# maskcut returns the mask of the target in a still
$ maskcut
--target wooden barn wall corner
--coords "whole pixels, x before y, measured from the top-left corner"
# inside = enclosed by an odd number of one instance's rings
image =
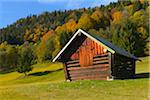
[[[67,66],[66,62],[63,62],[64,72],[66,81],[68,81],[69,80],[70,82],[68,71],[67,70]]]
[[[107,80],[113,80],[112,71],[111,69],[113,65],[112,62],[112,55],[109,51],[108,55],[109,63],[109,73],[107,77]]]
[[[111,75],[114,80],[113,71],[115,70],[113,70],[115,66],[115,54],[112,54],[111,57],[111,70],[110,68],[111,72]]]
[[[133,74],[133,78],[136,78],[136,73],[135,75],[136,66],[135,68],[136,64],[136,60],[133,60],[133,65],[132,63],[133,70],[132,68]]]

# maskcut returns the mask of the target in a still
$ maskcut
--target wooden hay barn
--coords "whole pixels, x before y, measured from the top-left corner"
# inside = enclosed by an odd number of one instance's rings
[[[80,29],[72,36],[72,37],[69,41],[56,56],[53,60],[53,62],[57,61],[57,60],[62,62],[64,65],[65,76],[66,80],[74,81],[75,80],[87,80],[85,79],[92,80],[110,80],[119,78],[120,79],[130,78],[134,78],[135,74],[135,61],[139,59],[136,57],[124,50],[101,38],[95,36],[84,31]]]

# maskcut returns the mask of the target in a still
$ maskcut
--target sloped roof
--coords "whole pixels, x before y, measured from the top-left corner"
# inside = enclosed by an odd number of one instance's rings
[[[92,40],[101,45],[105,48],[110,52],[113,54],[115,53],[131,58],[136,60],[140,60],[138,58],[126,51],[114,45],[110,42],[105,40],[102,38],[98,37],[86,32],[81,29],[79,29],[73,36],[69,41],[62,49],[55,57],[53,60],[54,63],[61,55],[71,43],[77,36],[77,35],[82,34],[83,34]]]

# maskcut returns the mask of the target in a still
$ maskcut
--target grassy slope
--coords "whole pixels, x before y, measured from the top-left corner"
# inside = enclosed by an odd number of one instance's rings
[[[150,66],[149,68],[150,64],[150,56],[145,57],[139,58],[143,61],[139,62],[141,61],[137,61],[136,66],[136,73],[145,73],[149,72],[150,74]]]
[[[63,67],[61,63],[57,64],[53,64],[47,63],[45,64],[37,64],[32,67],[34,67],[32,72],[30,72],[28,77],[24,77],[24,75],[16,72],[14,72],[6,74],[0,75],[0,87],[3,86],[8,85],[23,84],[27,83],[42,82],[55,82],[64,81],[63,70],[61,70]]]
[[[142,78],[131,80],[125,80],[105,81],[86,81],[68,82],[70,83],[64,82],[64,77],[63,70],[59,70],[57,69],[62,69],[62,64],[38,64],[33,66],[34,70],[31,72],[29,77],[23,77],[23,75],[16,72],[8,73],[9,74],[0,75],[0,100],[10,100],[8,99],[15,100],[30,100],[28,99],[35,100],[41,100],[45,99],[46,100],[50,99],[59,100],[77,100],[75,99],[82,100],[100,100],[98,99],[107,100],[147,100],[148,98],[148,88],[149,82],[148,78]],[[141,58],[143,62],[137,62],[137,67],[136,71],[139,75],[139,73],[144,73],[146,74],[150,72],[148,68],[148,62],[150,57],[143,57],[145,58]]]

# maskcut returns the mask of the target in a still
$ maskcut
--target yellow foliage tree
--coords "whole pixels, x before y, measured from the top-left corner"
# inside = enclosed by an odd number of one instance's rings
[[[122,12],[121,11],[117,11],[112,14],[113,22],[114,23],[120,23],[122,18]]]
[[[60,37],[57,35],[56,34],[54,38],[54,42],[55,46],[54,44],[54,50],[52,54],[52,57],[53,59],[60,50],[61,46],[60,45],[60,40],[59,42],[60,38],[59,40]]]
[[[131,19],[139,26],[148,25],[149,23],[149,13],[148,13],[143,10],[138,10],[140,11],[136,11],[132,17],[131,15]]]
[[[47,32],[42,38],[41,42],[37,48],[36,50],[36,54],[38,59],[38,62],[43,62],[41,61],[45,60],[46,55],[49,51],[50,52],[50,50],[48,51],[46,50],[51,48],[48,48],[50,44],[47,46],[47,44],[49,40],[49,39],[53,37],[55,32],[53,31],[55,30],[51,30]]]
[[[65,25],[66,25],[66,28],[68,32],[74,32],[76,29],[77,24],[75,20],[74,19],[70,19]]]
[[[100,22],[103,17],[103,13],[99,10],[97,10],[94,12],[93,13],[91,16],[91,18],[93,18],[96,22]]]
[[[94,27],[94,20],[90,17],[91,16],[85,13],[80,17],[80,18],[77,25],[77,28],[81,28],[85,30],[88,30]]]
[[[66,25],[65,24],[62,26],[58,26],[55,30],[56,34],[60,34],[67,31],[66,29]]]
[[[24,36],[24,40],[27,41],[25,40],[30,40],[29,35],[30,37],[31,31],[30,30],[26,30]]]
[[[40,39],[40,36],[37,34],[36,33],[33,37],[33,41],[36,42]]]
[[[141,4],[144,4],[145,0],[139,0]]]

